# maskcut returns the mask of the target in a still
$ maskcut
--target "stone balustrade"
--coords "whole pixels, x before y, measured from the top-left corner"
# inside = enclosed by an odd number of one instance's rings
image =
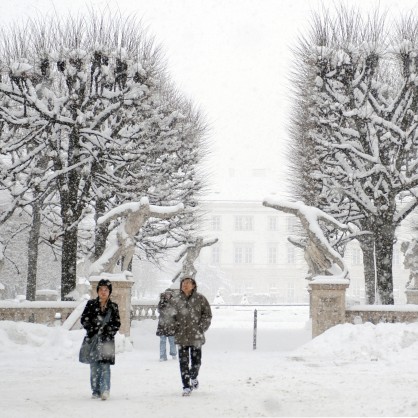
[[[383,322],[413,322],[418,321],[418,304],[396,305],[358,305],[350,307],[346,307],[345,298],[345,292],[349,285],[348,279],[344,282],[339,279],[331,279],[325,279],[313,280],[309,285],[310,299],[311,303],[310,308],[310,313],[312,317],[312,337],[314,338],[333,326],[344,323],[352,323],[357,324],[367,322],[375,324]]]
[[[80,303],[79,301],[75,302],[70,301],[68,302],[31,302],[25,301],[21,302],[7,301],[0,301],[0,320],[4,320],[28,322],[44,324],[49,326],[56,325],[59,319],[62,324]],[[140,320],[151,319],[155,320],[158,318],[157,305],[148,304],[144,305],[140,304],[133,304],[130,313],[130,320]]]
[[[20,302],[10,301],[0,301],[0,320],[21,321],[26,322],[39,323],[47,325],[52,325],[57,324],[57,321],[64,322],[77,306],[81,302],[66,301],[68,302],[58,301],[51,301],[35,302],[24,301]]]
[[[418,305],[358,305],[351,307],[347,307],[345,313],[345,322],[352,323],[360,323],[369,322],[375,324],[383,322],[388,323],[393,323],[402,322],[406,323],[418,321]]]
[[[312,338],[316,337],[335,325],[346,323],[359,323],[370,322],[374,324],[385,322],[393,323],[398,322],[413,322],[418,321],[418,304],[396,305],[357,305],[346,308],[345,293],[349,285],[348,280],[319,279],[311,281],[309,285],[310,301],[310,314],[312,318]],[[79,301],[70,302],[52,301],[34,302],[0,301],[0,320],[20,321],[38,323],[49,325],[56,325],[64,322],[79,304]],[[114,288],[112,296],[122,309],[121,317],[125,328],[124,334],[129,335],[130,324],[132,320],[158,319],[157,304],[144,304],[132,302],[128,299],[130,294],[131,284],[124,281],[113,281]]]
[[[139,320],[152,319],[154,320],[158,318],[157,311],[157,305],[151,305],[149,304],[145,305],[139,304],[134,304],[132,305],[131,314],[131,320]]]

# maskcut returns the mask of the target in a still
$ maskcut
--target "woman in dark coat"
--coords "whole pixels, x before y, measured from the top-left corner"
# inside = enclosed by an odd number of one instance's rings
[[[108,399],[110,392],[110,365],[115,365],[115,336],[121,325],[120,320],[118,305],[110,300],[110,296],[112,292],[112,285],[110,281],[106,279],[101,279],[97,286],[98,297],[88,301],[81,317],[81,324],[87,332],[86,338],[92,338],[94,335],[99,334],[99,340],[98,349],[96,354],[95,361],[90,364],[90,378],[92,393],[92,398],[100,398],[104,400]],[[106,324],[102,327],[104,320],[108,318]]]
[[[192,278],[186,277],[181,280],[180,287],[180,291],[174,298],[173,304],[175,308],[176,329],[175,334],[175,341],[178,346],[179,359],[181,376],[183,387],[183,396],[189,396],[192,390],[196,390],[199,386],[198,377],[202,355],[202,346],[205,342],[205,337],[204,333],[209,329],[211,323],[212,315],[211,309],[208,301],[203,295],[197,292],[196,281]]]

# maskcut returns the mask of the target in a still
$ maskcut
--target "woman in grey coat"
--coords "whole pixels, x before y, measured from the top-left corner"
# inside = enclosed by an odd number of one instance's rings
[[[183,387],[183,396],[189,396],[192,390],[195,390],[199,388],[198,375],[201,364],[202,350],[202,346],[205,342],[205,333],[211,324],[212,314],[209,303],[203,295],[197,292],[196,283],[194,278],[186,277],[181,280],[180,287],[180,292],[174,297],[175,316],[176,322],[175,341],[178,346],[178,350],[181,376]]]

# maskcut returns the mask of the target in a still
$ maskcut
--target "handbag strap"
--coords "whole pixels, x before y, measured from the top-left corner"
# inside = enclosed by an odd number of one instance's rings
[[[103,320],[101,327],[99,329],[98,334],[101,334],[103,330],[104,327],[109,320],[111,315],[111,306],[109,306],[108,310]]]

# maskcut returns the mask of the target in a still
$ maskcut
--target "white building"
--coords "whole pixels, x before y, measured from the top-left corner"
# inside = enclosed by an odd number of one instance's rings
[[[287,236],[291,234],[297,221],[295,217],[286,215],[263,206],[261,201],[204,200],[201,204],[206,214],[203,229],[204,236],[208,238],[217,237],[219,242],[200,254],[200,264],[207,264],[218,267],[224,274],[230,285],[232,297],[232,302],[239,302],[245,294],[250,302],[285,303],[308,303],[305,278],[307,267],[303,257],[303,252],[287,241]]]
[[[202,233],[207,239],[216,237],[220,240],[212,246],[202,250],[199,260],[200,265],[216,267],[222,272],[230,287],[230,295],[223,295],[227,303],[239,303],[245,295],[250,303],[281,303],[288,304],[308,303],[307,281],[306,277],[308,268],[302,250],[291,244],[286,238],[290,235],[294,235],[299,221],[295,216],[264,207],[262,201],[206,200],[200,203],[205,213]],[[357,241],[352,241],[347,246],[344,258],[349,270],[351,283],[347,295],[350,302],[364,303],[364,280],[362,252]],[[405,303],[405,286],[409,273],[403,266],[403,257],[400,251],[400,242],[396,242],[394,250],[393,270],[394,276],[394,294],[396,303]]]
[[[213,302],[220,296],[226,304],[250,303],[259,304],[279,303],[284,304],[308,304],[307,280],[305,279],[308,269],[302,250],[291,244],[286,238],[290,235],[295,235],[295,229],[299,221],[296,217],[261,205],[264,199],[273,196],[292,200],[286,193],[276,188],[277,182],[273,181],[275,174],[263,169],[249,169],[241,168],[218,173],[224,180],[218,190],[200,201],[203,217],[200,231],[196,233],[206,239],[219,238],[218,243],[202,249],[196,263],[198,288]],[[133,290],[135,298],[143,300],[146,296],[153,299],[167,287],[172,285],[171,280],[181,267],[181,261],[175,264],[174,260],[180,253],[182,249],[175,249],[168,255],[161,269],[143,261],[134,263],[134,277],[138,283]],[[365,292],[362,253],[359,244],[353,240],[347,246],[344,258],[349,270],[351,283],[347,293],[349,303],[363,303]],[[395,303],[405,303],[405,287],[410,271],[404,269],[400,245],[403,240],[408,240],[408,234],[404,233],[395,244],[393,266]]]

